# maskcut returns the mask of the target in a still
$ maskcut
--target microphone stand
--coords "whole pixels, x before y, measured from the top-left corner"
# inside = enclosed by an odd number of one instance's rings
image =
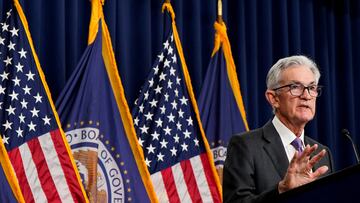
[[[358,151],[356,146],[352,139],[348,130],[347,129],[343,129],[342,132],[343,135],[349,139],[352,144],[353,149],[356,157],[357,163],[360,163],[360,161]]]

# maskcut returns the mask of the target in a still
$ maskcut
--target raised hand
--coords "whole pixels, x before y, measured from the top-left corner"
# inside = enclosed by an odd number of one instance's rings
[[[322,166],[314,172],[312,170],[313,166],[326,155],[326,150],[323,150],[314,156],[310,160],[310,156],[318,147],[317,143],[311,147],[308,144],[300,156],[298,152],[295,152],[294,156],[291,161],[288,168],[286,173],[284,179],[279,182],[278,188],[279,194],[289,190],[316,180],[319,177],[327,172],[328,168],[327,166]]]

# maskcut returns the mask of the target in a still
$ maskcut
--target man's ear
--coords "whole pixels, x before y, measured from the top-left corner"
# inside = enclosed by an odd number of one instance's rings
[[[274,109],[278,108],[279,106],[279,99],[274,90],[266,90],[265,95],[266,98],[269,103],[272,107]]]

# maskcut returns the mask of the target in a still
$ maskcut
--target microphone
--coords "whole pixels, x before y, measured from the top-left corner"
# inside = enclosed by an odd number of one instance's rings
[[[352,139],[348,130],[346,129],[342,129],[342,131],[341,131],[343,135],[349,139],[352,144],[353,150],[355,154],[357,162],[358,163],[360,163],[359,155],[358,152],[357,148]]]

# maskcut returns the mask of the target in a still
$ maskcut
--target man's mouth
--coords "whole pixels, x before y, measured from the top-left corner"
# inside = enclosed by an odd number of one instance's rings
[[[297,107],[304,108],[310,108],[310,106],[305,104],[302,104]]]

